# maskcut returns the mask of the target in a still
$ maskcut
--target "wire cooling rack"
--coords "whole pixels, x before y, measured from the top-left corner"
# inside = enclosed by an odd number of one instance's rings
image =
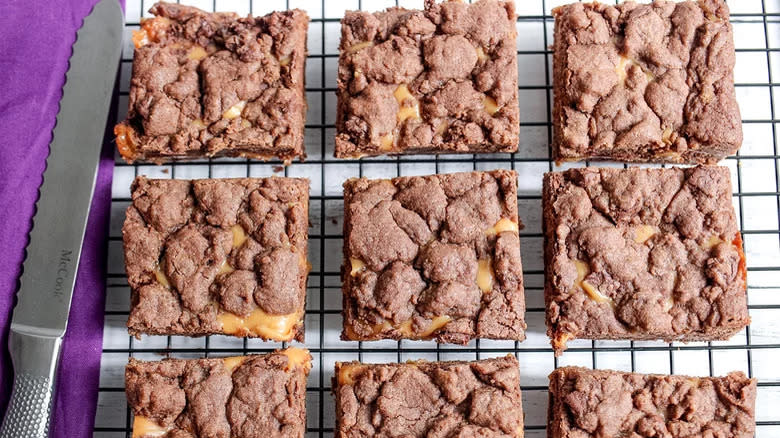
[[[743,235],[748,269],[748,291],[751,325],[728,341],[688,343],[573,340],[562,357],[555,358],[545,336],[540,192],[543,172],[562,169],[550,160],[552,90],[551,79],[552,7],[569,1],[516,0],[521,128],[519,150],[516,154],[415,156],[350,161],[333,159],[336,77],[341,18],[346,9],[378,10],[395,5],[421,9],[423,0],[398,1],[358,0],[198,0],[186,2],[205,9],[259,15],[275,10],[300,7],[310,15],[306,77],[308,111],[305,137],[308,160],[288,167],[242,159],[218,159],[165,166],[127,165],[118,158],[113,180],[105,329],[94,437],[131,437],[132,418],[125,399],[123,373],[128,357],[159,359],[165,356],[191,358],[268,352],[284,344],[217,336],[201,338],[144,336],[140,341],[129,337],[125,328],[130,295],[123,263],[121,229],[132,180],[139,173],[158,178],[252,177],[275,175],[307,177],[311,180],[309,259],[313,267],[308,280],[305,345],[312,353],[314,365],[307,386],[307,438],[331,436],[334,425],[334,405],[329,391],[334,362],[357,359],[368,362],[393,362],[419,358],[431,360],[466,360],[514,354],[520,362],[526,437],[545,437],[548,373],[558,366],[571,365],[652,373],[673,373],[708,376],[739,370],[758,379],[757,437],[780,437],[780,365],[780,183],[778,142],[780,67],[780,0],[734,0],[730,2],[737,51],[736,90],[743,118],[744,142],[739,154],[722,162],[732,170],[733,201]],[[519,172],[518,210],[525,227],[520,233],[527,305],[528,336],[525,342],[475,341],[464,347],[416,341],[346,342],[339,340],[341,299],[339,270],[342,254],[342,183],[348,176],[389,177],[509,167]],[[121,120],[126,113],[133,49],[130,36],[153,1],[128,0],[118,111]],[[583,166],[590,163],[573,163],[562,167]],[[602,166],[624,166],[606,162]]]

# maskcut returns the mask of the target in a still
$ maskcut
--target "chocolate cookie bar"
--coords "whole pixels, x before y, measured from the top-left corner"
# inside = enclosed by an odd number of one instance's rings
[[[518,233],[520,226],[517,213],[517,173],[509,170],[488,171],[413,177],[401,177],[388,180],[350,179],[344,185],[345,223],[344,263],[342,267],[344,340],[407,339],[426,339],[463,344],[474,338],[523,340],[525,336],[523,280]]]
[[[125,372],[125,382],[128,404],[134,415],[132,438],[171,437],[266,437],[303,438],[305,433],[306,407],[305,401],[307,376],[311,368],[311,356],[306,349],[289,348],[269,354],[234,357],[185,360],[175,359],[147,362],[131,358]]]
[[[154,180],[138,176],[132,186],[132,204],[128,207],[123,228],[124,252],[128,282],[132,292],[131,309],[127,323],[130,334],[137,336],[141,334],[194,336],[216,334],[263,338],[278,341],[303,340],[305,288],[307,276],[308,180],[289,178],[264,178],[188,180]]]
[[[660,0],[649,4],[639,4],[629,1],[615,5],[606,3],[575,3],[553,9],[555,28],[553,64],[555,100],[553,114],[554,131],[553,154],[558,162],[587,159],[638,162],[715,163],[738,150],[742,142],[741,118],[735,95],[733,72],[735,61],[735,52],[728,8],[723,0],[706,0],[677,2]]]
[[[742,243],[731,200],[732,193],[728,169],[724,167],[701,166],[690,168],[646,169],[608,169],[584,168],[545,174],[543,184],[543,223],[545,242],[545,292],[547,331],[556,352],[564,350],[567,340],[576,338],[687,341],[727,339],[749,323],[746,298],[746,270]]]
[[[116,126],[114,131],[119,152],[128,163],[139,160],[160,163],[173,160],[221,156],[245,157],[266,160],[276,157],[289,163],[294,158],[304,159],[304,122],[306,110],[304,79],[308,17],[302,10],[275,12],[265,16],[240,18],[235,13],[208,13],[193,7],[159,2],[149,10],[157,17],[141,21],[141,29],[133,34],[135,46],[127,119]]]
[[[519,124],[515,14],[513,1],[480,0],[474,3],[425,0],[425,10],[411,10],[395,7],[382,12],[347,11],[343,19],[338,72],[338,110],[336,126],[335,156],[343,159],[384,154],[516,152],[518,146]]]
[[[564,367],[554,371],[549,377],[548,438],[626,437],[664,437],[669,438],[702,437],[746,438],[755,436],[755,402],[757,387],[756,380],[747,378],[742,372],[733,372],[724,377],[695,377],[639,374],[605,370],[594,370],[577,367]]]
[[[385,436],[424,437],[523,437],[523,413],[517,359],[511,355],[502,358],[482,360],[473,362],[431,362],[419,361],[402,364],[385,364],[337,363],[333,386],[336,402],[336,438]]]

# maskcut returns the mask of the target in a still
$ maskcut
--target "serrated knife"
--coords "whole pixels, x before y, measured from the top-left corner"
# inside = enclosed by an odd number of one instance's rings
[[[10,402],[0,429],[0,438],[21,437],[48,437],[53,391],[61,342],[66,330],[72,295],[85,230],[94,187],[106,123],[120,56],[123,30],[123,15],[117,0],[100,0],[85,19],[76,36],[51,143],[31,232],[9,335],[9,348],[14,370],[14,379]]]

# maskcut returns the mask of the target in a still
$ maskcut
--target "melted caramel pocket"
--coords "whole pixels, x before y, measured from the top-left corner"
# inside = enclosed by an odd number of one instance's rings
[[[219,311],[217,317],[224,333],[237,336],[242,336],[251,335],[277,341],[282,341],[291,340],[295,333],[295,329],[300,322],[302,317],[302,311],[284,315],[275,315],[269,314],[258,307],[253,310],[249,315],[243,317],[223,310]]]

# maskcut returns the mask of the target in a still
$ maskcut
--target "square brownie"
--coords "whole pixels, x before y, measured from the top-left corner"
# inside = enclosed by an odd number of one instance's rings
[[[304,123],[306,108],[304,85],[308,16],[301,10],[274,12],[266,16],[239,18],[235,13],[208,13],[194,7],[158,2],[149,10],[157,17],[142,20],[140,30],[133,35],[135,46],[127,119],[116,126],[114,131],[119,152],[127,162],[142,161],[158,162],[218,156],[246,157],[267,160],[276,157],[288,163],[295,158],[304,159]]]
[[[576,338],[684,341],[725,340],[749,324],[746,296],[746,270],[741,238],[733,209],[729,171],[726,167],[699,166],[690,168],[640,169],[581,168],[545,174],[543,184],[543,223],[545,242],[545,292],[547,331],[558,354],[565,348],[567,340]]]
[[[344,263],[342,267],[344,340],[426,339],[463,344],[474,338],[521,340],[525,338],[525,303],[518,231],[520,227],[517,212],[517,173],[509,170],[395,178],[388,180],[351,179],[344,183]]]
[[[290,348],[264,355],[184,360],[174,359],[147,362],[131,358],[125,370],[125,387],[128,404],[134,415],[132,437],[137,438],[164,437],[262,437],[303,438],[305,433],[306,409],[306,379],[311,367],[311,356],[306,349]]]
[[[184,180],[155,180],[140,176],[132,184],[132,203],[127,210],[123,230],[125,264],[132,297],[127,325],[131,335],[199,335],[224,334],[245,337],[257,337],[278,341],[303,340],[303,329],[306,283],[309,268],[307,259],[308,199],[308,179],[270,177],[264,178]]]
[[[453,1],[437,2],[426,0],[424,10],[411,10],[395,7],[382,12],[347,11],[343,19],[338,72],[338,109],[336,126],[335,157],[354,158],[383,154],[515,152],[518,146],[519,124],[515,14],[513,1],[480,0],[472,4]]]
[[[553,114],[554,139],[553,154],[556,161],[591,160],[617,160],[635,162],[715,163],[738,150],[742,141],[741,118],[735,95],[733,72],[735,61],[735,52],[728,8],[723,0],[675,2],[661,0],[646,5],[629,1],[615,5],[606,3],[576,3],[553,9],[555,28],[553,64],[555,100]]]
[[[462,361],[442,362],[413,361],[402,364],[364,364],[357,362],[337,363],[332,385],[336,401],[336,423],[335,438],[387,436],[398,437],[523,437],[523,412],[517,359],[513,356],[469,362]]]
[[[757,387],[756,380],[747,378],[742,372],[733,372],[724,377],[693,377],[674,375],[649,375],[606,370],[594,370],[577,367],[564,367],[554,371],[549,377],[548,438],[626,437],[659,437],[672,438],[695,437],[753,438],[755,429],[755,402]]]

